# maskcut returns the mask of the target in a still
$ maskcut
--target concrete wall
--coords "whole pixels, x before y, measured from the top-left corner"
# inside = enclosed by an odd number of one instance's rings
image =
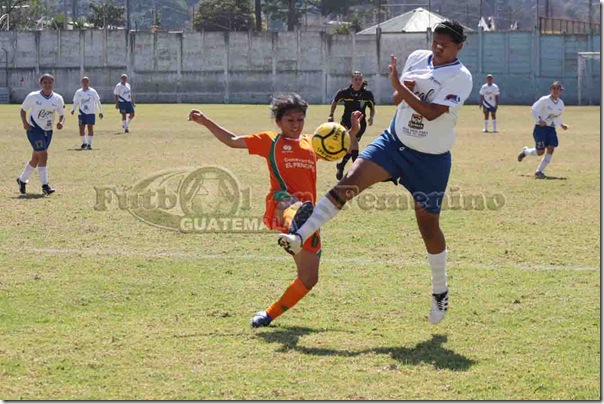
[[[72,31],[0,32],[0,87],[10,87],[11,102],[21,102],[28,93],[38,88],[37,79],[43,72],[50,72],[56,76],[56,90],[69,102],[80,83],[81,75],[88,75],[104,102],[113,102],[112,91],[122,72],[128,73],[137,102],[254,103],[267,103],[273,93],[287,91],[296,91],[313,103],[327,103],[339,88],[348,84],[352,70],[363,71],[379,103],[390,103],[391,89],[387,76],[390,54],[394,53],[402,62],[413,50],[429,47],[430,39],[427,33],[411,33],[372,35],[330,35],[316,32],[246,33],[159,33],[90,30]],[[469,34],[460,58],[474,75],[475,89],[468,102],[477,102],[479,89],[487,73],[495,74],[495,81],[502,89],[501,102],[528,104],[549,91],[549,85],[554,79],[563,80],[566,90],[563,97],[567,104],[577,103],[577,51],[599,51],[601,37],[582,35],[542,35],[526,32],[487,33],[478,32]],[[591,87],[593,100],[600,103],[599,62],[593,78],[599,84]]]

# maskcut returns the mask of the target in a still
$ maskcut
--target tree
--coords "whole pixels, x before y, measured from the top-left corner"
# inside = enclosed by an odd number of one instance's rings
[[[38,20],[33,18],[37,15],[40,15],[42,8],[39,0],[28,1],[24,0],[0,0],[0,25],[0,29],[8,28],[14,30],[21,30],[35,27],[35,21]]]
[[[88,20],[95,28],[107,28],[124,26],[124,7],[116,4],[114,0],[104,0],[99,2],[90,3],[91,15],[88,16]]]
[[[193,24],[196,31],[247,31],[253,29],[254,23],[251,4],[250,0],[201,0],[199,7],[194,19]]]

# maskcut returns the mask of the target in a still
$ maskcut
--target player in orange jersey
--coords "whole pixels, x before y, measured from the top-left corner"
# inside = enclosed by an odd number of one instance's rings
[[[297,94],[289,93],[273,98],[270,107],[279,132],[266,131],[244,136],[238,136],[217,124],[198,110],[191,110],[188,119],[204,126],[221,142],[232,148],[247,149],[250,154],[258,155],[266,159],[270,175],[271,189],[266,198],[266,209],[263,222],[269,229],[284,232],[295,232],[298,228],[312,213],[314,203],[316,199],[316,158],[311,143],[312,135],[302,134],[308,103]],[[300,253],[293,257],[297,268],[297,277],[288,287],[282,297],[265,311],[258,312],[251,320],[252,327],[260,327],[267,326],[284,312],[292,307],[308,293],[318,283],[318,272],[320,260],[321,242],[318,230],[304,244]],[[359,150],[356,140],[361,114],[356,113],[351,131],[351,150]]]

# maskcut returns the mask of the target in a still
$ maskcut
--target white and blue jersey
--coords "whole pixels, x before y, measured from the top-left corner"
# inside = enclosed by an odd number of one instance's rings
[[[114,93],[118,98],[119,109],[121,113],[134,113],[134,108],[133,108],[131,87],[129,83],[125,83],[119,82],[114,89]]]
[[[27,131],[28,139],[35,151],[42,151],[47,149],[50,143],[52,137],[55,115],[63,116],[65,113],[65,108],[64,101],[62,96],[54,92],[47,96],[40,91],[34,91],[27,96],[21,106],[22,111],[29,112],[29,122],[33,129]]]
[[[436,215],[440,212],[451,169],[451,155],[449,151],[455,140],[455,128],[458,111],[471,92],[472,86],[472,75],[458,60],[446,65],[432,66],[432,52],[421,50],[412,53],[407,60],[400,80],[415,80],[414,92],[422,101],[449,106],[449,111],[436,119],[429,121],[413,109],[404,101],[398,105],[396,114],[389,128],[365,148],[359,157],[373,162],[379,165],[389,173],[392,181],[405,187],[412,195],[416,203],[423,209]]]
[[[550,146],[554,147],[558,147],[559,143],[557,136],[556,127],[562,124],[561,116],[564,110],[564,102],[559,98],[554,101],[550,94],[542,97],[532,105],[531,112],[535,121],[535,125],[533,135],[537,150],[544,149]],[[546,121],[546,126],[540,126],[539,121]]]
[[[472,76],[466,67],[458,60],[445,65],[433,66],[432,61],[432,52],[427,50],[419,50],[413,52],[408,58],[401,76],[401,83],[405,80],[411,80],[415,81],[414,93],[424,102],[448,106],[450,111],[430,121],[414,110],[403,100],[398,106],[396,115],[392,123],[391,127],[396,137],[406,146],[423,153],[432,154],[440,154],[448,152],[454,144],[456,135],[455,127],[459,110],[469,95],[472,89]]]
[[[76,108],[79,108],[79,112],[78,117],[80,125],[95,125],[95,116],[97,108],[101,114],[103,112],[102,107],[98,93],[94,88],[90,87],[87,89],[78,89],[74,95],[71,112],[74,112]]]
[[[498,86],[494,82],[489,86],[487,82],[480,88],[479,94],[483,97],[482,101],[482,105],[484,109],[491,112],[495,112],[497,105],[497,97],[495,97],[500,95],[500,91]]]

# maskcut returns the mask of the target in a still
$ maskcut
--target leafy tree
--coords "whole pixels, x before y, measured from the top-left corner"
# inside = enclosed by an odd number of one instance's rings
[[[96,28],[107,28],[124,26],[125,19],[124,16],[125,7],[116,4],[114,0],[104,0],[97,2],[91,2],[90,5],[91,13],[88,17],[88,21]]]
[[[209,31],[247,31],[253,29],[254,23],[253,11],[249,0],[201,0],[196,14],[193,23],[195,30],[200,31],[204,30]]]

